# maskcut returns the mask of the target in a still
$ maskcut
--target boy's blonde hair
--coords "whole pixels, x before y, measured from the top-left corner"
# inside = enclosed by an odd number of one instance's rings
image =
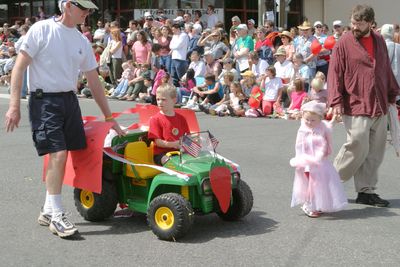
[[[227,78],[229,80],[227,81],[233,82],[235,77],[234,78],[234,74],[230,72],[228,72],[224,74],[223,77],[223,78]]]
[[[169,84],[163,84],[157,88],[157,92],[156,93],[157,95],[168,96],[171,98],[175,98],[177,97],[177,93],[176,89],[173,85]]]
[[[324,85],[323,81],[319,78],[314,78],[311,83],[311,86],[313,89],[320,90],[322,89]]]

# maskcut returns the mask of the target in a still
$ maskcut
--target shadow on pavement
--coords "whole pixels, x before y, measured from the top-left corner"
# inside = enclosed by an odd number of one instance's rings
[[[259,211],[254,211],[241,220],[234,222],[226,222],[219,218],[216,214],[200,216],[196,216],[192,227],[186,235],[186,236],[179,240],[180,243],[200,243],[207,242],[215,238],[245,237],[248,236],[260,235],[269,232],[274,231],[277,227],[278,222],[263,216],[267,213]],[[85,240],[84,236],[101,235],[105,235],[132,234],[151,230],[146,221],[146,215],[138,213],[135,213],[132,217],[126,218],[110,218],[109,220],[101,222],[84,222],[76,223],[79,229],[80,236],[79,234],[74,240]],[[98,225],[102,230],[86,230],[86,228],[95,229]],[[106,229],[103,227],[109,227]]]
[[[180,243],[204,243],[216,238],[244,237],[249,236],[259,235],[274,231],[277,227],[278,222],[274,220],[265,217],[266,213],[261,211],[253,211],[241,220],[233,222],[222,221],[216,214],[201,216],[196,216],[193,226],[186,236],[179,240]]]
[[[399,213],[393,210],[400,208],[400,199],[387,199],[390,203],[390,207],[376,207],[365,205],[360,204],[356,204],[360,208],[354,209],[349,209],[349,207],[345,210],[336,213],[324,214],[323,217],[329,220],[343,220],[362,219],[366,219],[374,217],[390,217],[399,216]],[[355,200],[349,200],[350,205],[355,203]]]

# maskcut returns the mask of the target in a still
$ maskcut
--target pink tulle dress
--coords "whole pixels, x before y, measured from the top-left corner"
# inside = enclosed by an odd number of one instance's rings
[[[332,140],[331,136],[332,128],[332,124],[324,121],[314,128],[308,128],[302,120],[297,136],[296,143],[296,156],[290,160],[290,165],[296,168],[295,173],[292,196],[291,207],[298,205],[306,205],[311,211],[329,212],[333,212],[341,210],[345,208],[348,202],[339,175],[331,162],[326,158],[332,153]]]

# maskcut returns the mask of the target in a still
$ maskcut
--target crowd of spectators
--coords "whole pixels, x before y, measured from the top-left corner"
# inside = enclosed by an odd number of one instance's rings
[[[214,13],[214,7],[210,5],[204,15],[198,10],[191,14],[179,9],[174,19],[169,19],[161,8],[154,15],[147,11],[140,20],[130,20],[127,28],[122,29],[117,21],[105,22],[99,20],[93,30],[86,24],[82,24],[79,29],[92,45],[99,66],[98,70],[107,96],[113,99],[129,101],[145,102],[156,104],[155,95],[159,86],[165,83],[171,83],[178,89],[178,106],[221,116],[241,116],[256,117],[267,116],[299,119],[298,113],[303,103],[312,100],[326,102],[326,78],[329,66],[330,55],[334,45],[350,28],[338,20],[334,21],[331,30],[328,25],[320,21],[311,22],[306,20],[301,25],[287,29],[279,29],[269,20],[257,27],[251,18],[244,22],[237,16],[231,18],[231,25],[224,25]],[[28,18],[25,23],[17,22],[11,28],[6,22],[0,29],[0,82],[4,84],[8,83],[19,47],[32,22]],[[400,43],[399,25],[392,25],[391,31],[386,30],[383,34],[392,51],[397,51],[393,43]],[[86,87],[84,76],[77,86],[80,96],[91,97],[90,89]],[[400,61],[397,55],[391,64],[400,73],[400,67],[396,66]]]

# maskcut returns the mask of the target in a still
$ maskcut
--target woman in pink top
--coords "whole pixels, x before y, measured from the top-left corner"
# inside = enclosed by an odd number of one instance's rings
[[[157,40],[158,44],[161,46],[160,55],[160,63],[165,66],[168,73],[171,73],[171,63],[172,63],[169,45],[172,38],[172,31],[170,27],[168,26],[163,26],[161,29],[161,35]]]
[[[137,63],[145,63],[150,64],[151,62],[151,44],[148,40],[147,38],[147,34],[143,31],[139,31],[137,35],[137,40],[133,45],[131,49],[132,56],[132,60]]]

